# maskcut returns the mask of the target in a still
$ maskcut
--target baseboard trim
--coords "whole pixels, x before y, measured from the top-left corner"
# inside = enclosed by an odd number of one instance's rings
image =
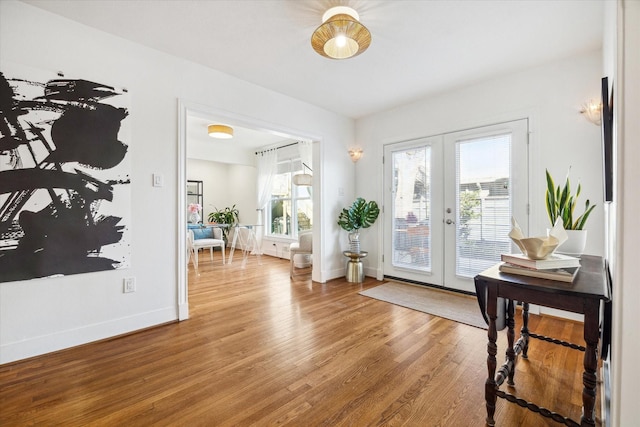
[[[144,329],[175,321],[178,319],[176,308],[172,307],[147,312],[134,315],[57,332],[50,334],[31,338],[20,341],[3,344],[0,348],[0,365],[18,361],[98,341],[132,333]]]
[[[189,306],[188,302],[183,304],[179,304],[178,309],[178,320],[180,320],[180,321],[189,319]]]

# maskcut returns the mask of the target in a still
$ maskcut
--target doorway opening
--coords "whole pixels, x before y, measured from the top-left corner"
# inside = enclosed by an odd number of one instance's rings
[[[188,158],[194,157],[190,145],[194,130],[192,124],[200,122],[204,123],[219,122],[230,126],[247,130],[255,136],[260,135],[260,146],[276,146],[284,144],[288,141],[303,140],[312,141],[314,146],[312,164],[319,163],[319,138],[296,131],[292,131],[257,119],[237,115],[203,105],[180,100],[179,105],[178,130],[178,228],[178,242],[187,242],[187,202]],[[256,138],[251,138],[254,144],[243,148],[239,140],[229,140],[228,149],[209,150],[213,160],[223,158],[235,168],[255,168],[254,163],[258,147],[255,142]],[[187,244],[178,244],[178,320],[183,320],[189,318],[188,295],[187,254]],[[247,211],[247,217],[242,222],[256,224],[260,212],[257,208],[257,196],[256,201]],[[312,197],[315,212],[319,201],[316,190]],[[204,205],[211,209],[207,202],[206,182],[204,182]],[[320,258],[314,255],[313,263],[320,269]],[[321,224],[317,223],[312,232],[319,235]],[[249,181],[245,173],[239,173],[240,178]],[[203,130],[202,134],[207,135]],[[255,178],[253,182],[255,187]]]

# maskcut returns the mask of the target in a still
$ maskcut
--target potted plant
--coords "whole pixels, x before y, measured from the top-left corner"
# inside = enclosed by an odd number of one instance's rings
[[[581,215],[574,219],[574,213],[578,198],[581,192],[581,186],[579,183],[574,196],[571,192],[571,187],[568,172],[565,182],[564,187],[556,186],[551,174],[546,169],[546,179],[547,183],[546,196],[546,207],[551,226],[553,226],[558,218],[562,220],[563,226],[567,233],[569,239],[559,247],[562,253],[579,256],[583,252],[586,242],[586,231],[584,228],[586,222],[596,205],[591,205],[588,198],[585,203],[584,211]]]
[[[225,238],[228,242],[228,235],[229,229],[239,222],[239,212],[235,204],[231,207],[226,207],[221,210],[215,208],[215,211],[210,213],[208,217],[209,221],[215,223],[219,224],[228,225],[228,227],[223,228],[223,233]]]
[[[358,197],[349,208],[343,208],[338,219],[338,225],[349,233],[350,248],[352,253],[360,253],[359,230],[362,228],[369,228],[376,220],[380,211],[376,201],[365,201],[365,199]]]

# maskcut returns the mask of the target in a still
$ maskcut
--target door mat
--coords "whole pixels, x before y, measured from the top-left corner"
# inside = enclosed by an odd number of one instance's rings
[[[443,290],[435,289],[424,286],[385,281],[382,285],[359,292],[362,295],[401,306],[483,329],[487,329],[487,325],[482,316],[476,297]]]

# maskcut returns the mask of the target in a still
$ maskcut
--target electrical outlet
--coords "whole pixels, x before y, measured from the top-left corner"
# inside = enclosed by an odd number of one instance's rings
[[[128,293],[135,292],[136,290],[135,278],[133,277],[127,277],[129,278],[124,278],[123,283],[124,281],[123,289],[123,293]]]

